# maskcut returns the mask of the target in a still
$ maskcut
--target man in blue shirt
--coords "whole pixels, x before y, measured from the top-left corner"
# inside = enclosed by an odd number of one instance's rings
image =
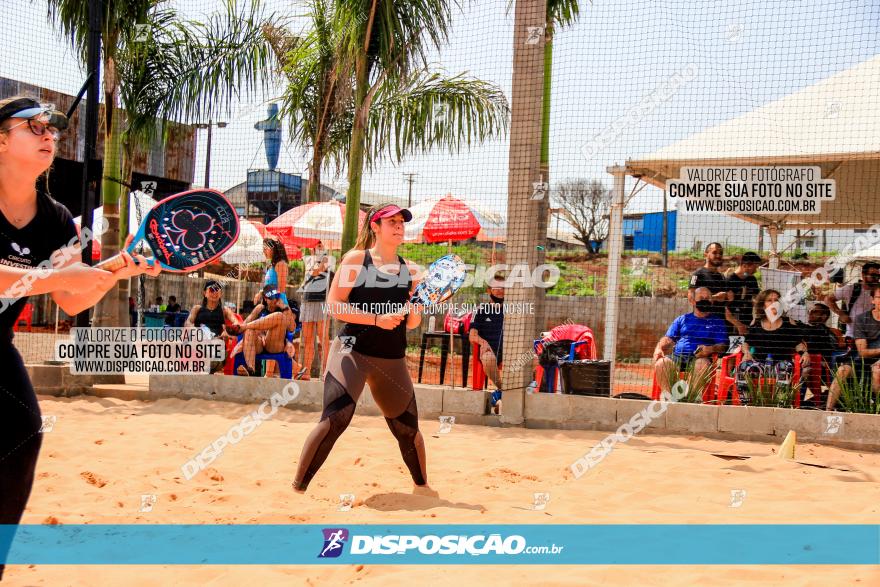
[[[712,293],[707,287],[698,287],[693,294],[694,312],[678,316],[657,344],[653,354],[655,377],[662,391],[670,391],[671,382],[675,380],[678,371],[687,369],[693,364],[695,381],[710,367],[712,354],[724,352],[728,348],[727,329],[724,319],[712,314]],[[671,357],[666,355],[675,346]]]
[[[479,352],[480,360],[486,374],[496,388],[490,399],[491,408],[496,415],[500,412],[500,403],[502,392],[498,389],[501,383],[498,373],[498,364],[502,363],[503,341],[503,324],[504,276],[497,275],[489,283],[487,287],[491,303],[486,305],[481,305],[472,318],[469,329],[469,341],[480,346]]]

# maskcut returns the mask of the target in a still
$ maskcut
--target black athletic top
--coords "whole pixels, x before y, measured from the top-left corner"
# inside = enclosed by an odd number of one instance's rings
[[[41,262],[50,260],[50,255],[57,250],[77,242],[77,231],[71,214],[65,206],[47,195],[38,192],[37,199],[37,214],[25,227],[17,228],[8,222],[4,214],[0,213],[0,264],[23,269],[33,269],[39,266]],[[12,329],[29,297],[7,298],[0,301],[0,340],[7,341],[12,339]],[[44,266],[52,267],[51,262]]]
[[[206,305],[202,305],[196,315],[194,325],[198,327],[205,325],[217,336],[222,334],[225,321],[222,303],[213,310],[209,309]]]
[[[366,249],[362,268],[349,294],[348,303],[361,311],[376,314],[390,313],[403,306],[408,300],[412,280],[405,260],[399,255],[400,276],[381,272],[373,263],[370,252]],[[406,349],[406,319],[390,331],[377,326],[346,323],[338,336],[355,338],[352,350],[368,356],[393,359],[404,358]]]
[[[769,353],[775,361],[792,360],[796,346],[802,342],[806,342],[807,334],[802,325],[792,322],[789,318],[784,318],[781,326],[775,330],[769,331],[763,328],[761,321],[757,321],[750,326],[745,338],[746,343],[754,349],[752,353],[753,358],[758,361],[764,361]]]

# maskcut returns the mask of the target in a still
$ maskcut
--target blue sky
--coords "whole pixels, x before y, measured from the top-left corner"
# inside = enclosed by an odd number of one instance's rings
[[[583,3],[579,23],[557,32],[554,52],[551,160],[551,183],[567,178],[599,178],[611,183],[605,167],[642,155],[804,87],[876,55],[880,44],[880,0],[863,1],[761,0],[634,0],[629,2],[596,0]],[[406,195],[405,171],[419,173],[413,188],[414,199],[449,192],[478,199],[504,211],[507,199],[507,141],[497,141],[458,155],[436,153],[411,159],[397,166],[387,162],[364,179],[364,190]],[[75,93],[84,75],[67,45],[48,25],[43,0],[4,0],[4,16],[0,17],[0,37],[5,40],[0,75]],[[464,73],[497,83],[510,97],[513,17],[506,13],[507,0],[482,0],[468,4],[462,13],[456,15],[449,44],[431,58],[435,66],[451,74]],[[259,136],[252,124],[265,117],[265,101],[251,100],[237,106],[226,129],[215,131],[212,155],[212,186],[225,188],[243,181],[247,167],[264,165]],[[691,63],[699,73],[635,126],[625,129],[589,160],[582,154],[583,145]],[[300,147],[289,145],[282,151],[281,166],[285,171],[304,172],[307,158]],[[175,0],[183,12],[196,18],[218,5],[214,0]],[[265,0],[267,10],[289,16],[303,13],[302,3],[289,0]],[[659,209],[660,191],[647,189],[632,203],[633,210]],[[204,140],[200,140],[195,184],[203,183]],[[345,185],[345,173],[336,183]]]

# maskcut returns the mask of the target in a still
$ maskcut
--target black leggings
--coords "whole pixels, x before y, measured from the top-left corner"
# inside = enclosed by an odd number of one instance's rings
[[[404,461],[416,485],[427,485],[426,463],[424,442],[418,428],[418,414],[412,382],[404,359],[387,359],[368,356],[354,351],[342,352],[343,346],[337,337],[330,348],[324,384],[323,411],[321,419],[304,444],[294,485],[298,490],[305,490],[312,479],[328,456],[334,444],[350,423],[357,403],[365,384],[369,384],[373,398],[385,417],[386,422],[397,441]]]
[[[20,355],[8,339],[0,342],[0,371],[2,375],[0,382],[0,524],[16,525],[20,522],[32,488],[37,460],[42,440],[41,427],[41,414],[37,399]],[[0,544],[0,580],[3,574],[3,564],[7,555],[6,548]]]

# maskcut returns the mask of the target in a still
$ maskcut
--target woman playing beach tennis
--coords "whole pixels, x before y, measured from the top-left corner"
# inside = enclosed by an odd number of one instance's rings
[[[373,397],[397,440],[403,458],[417,487],[428,488],[424,440],[418,428],[418,415],[414,391],[405,360],[406,330],[416,328],[421,322],[420,306],[407,304],[416,285],[416,267],[396,253],[404,237],[404,223],[412,218],[410,211],[391,204],[384,204],[372,208],[365,217],[355,248],[344,256],[328,293],[327,300],[331,314],[346,324],[331,346],[325,373],[323,410],[320,421],[304,443],[293,488],[303,493],[328,456],[334,444],[349,424],[365,384],[369,384]],[[414,310],[405,314],[404,308]]]
[[[20,355],[12,343],[14,326],[30,295],[49,293],[60,308],[72,316],[95,305],[117,281],[143,273],[155,276],[162,269],[156,264],[154,268],[140,255],[136,256],[137,265],[127,253],[122,254],[126,266],[113,273],[90,267],[80,262],[79,241],[71,214],[66,207],[36,189],[38,178],[49,170],[56,153],[56,141],[69,122],[63,114],[30,98],[17,97],[0,101],[0,244],[0,337],[0,372],[4,373],[0,387],[0,524],[19,524],[33,484],[35,468],[41,444],[41,414],[37,399]],[[0,550],[0,561],[5,560],[6,552]],[[45,261],[50,264],[46,268],[36,269]],[[0,579],[4,570],[0,564]]]

